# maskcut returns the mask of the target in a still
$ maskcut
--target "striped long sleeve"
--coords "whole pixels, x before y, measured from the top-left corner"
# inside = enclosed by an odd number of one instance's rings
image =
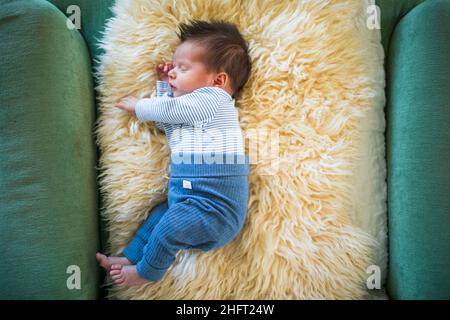
[[[220,88],[212,87],[202,87],[188,94],[183,95],[179,97],[172,97],[165,95],[160,97],[146,98],[139,100],[136,106],[136,114],[139,120],[144,121],[153,121],[171,124],[187,124],[194,125],[198,123],[212,119],[215,115],[220,105],[230,101],[230,95]]]
[[[157,80],[156,87],[156,97],[161,97],[166,95],[172,97],[173,97],[173,94],[169,85],[168,82]],[[164,123],[159,122],[155,121],[154,124],[161,130],[165,132],[165,130]]]
[[[173,94],[171,90],[170,86],[167,82],[159,80],[157,80],[156,87],[156,95],[157,97],[161,97],[165,95],[172,97],[173,97]]]

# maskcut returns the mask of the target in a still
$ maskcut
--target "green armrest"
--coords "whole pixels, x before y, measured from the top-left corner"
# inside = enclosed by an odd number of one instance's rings
[[[397,24],[403,16],[404,16],[417,5],[425,1],[426,0],[376,0],[376,4],[380,9],[380,15],[382,42],[385,52],[388,52],[390,40]]]
[[[0,266],[0,299],[96,299],[98,295],[100,281],[95,255],[99,242],[96,173],[96,150],[93,135],[93,126],[95,115],[94,93],[89,54],[83,38],[77,30],[69,30],[63,13],[48,2],[36,0],[2,0],[0,12],[0,49],[2,62],[0,66],[0,193],[0,240],[2,244],[2,262]]]
[[[388,196],[389,230],[389,258],[388,293],[392,299],[450,299],[450,104],[450,0],[436,0],[425,2],[417,6],[404,16],[397,25],[390,41],[390,47],[387,62],[387,136]]]
[[[80,13],[80,17],[81,27],[80,32],[83,36],[91,54],[92,64],[95,67],[98,63],[98,56],[104,52],[99,46],[99,40],[103,37],[102,33],[105,26],[105,21],[113,15],[112,8],[114,4],[115,0],[47,0],[55,5],[58,9],[68,17],[70,17],[75,13],[68,9],[74,5],[78,6]]]

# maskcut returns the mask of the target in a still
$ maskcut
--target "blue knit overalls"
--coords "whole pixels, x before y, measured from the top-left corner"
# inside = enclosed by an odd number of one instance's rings
[[[213,163],[198,159],[197,155],[191,154],[188,160],[180,163],[180,158],[171,157],[170,168],[170,176],[168,184],[168,200],[154,207],[146,220],[138,230],[135,236],[122,253],[135,265],[140,276],[150,281],[157,281],[161,279],[174,261],[178,250],[185,249],[198,249],[206,251],[224,246],[236,237],[243,225],[247,213],[248,197],[248,177],[250,170],[249,159],[247,155],[241,154],[223,154],[221,160]]]

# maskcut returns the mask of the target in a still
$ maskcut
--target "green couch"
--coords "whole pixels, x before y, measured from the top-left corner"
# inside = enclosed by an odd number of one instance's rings
[[[105,234],[100,221],[101,199],[98,194],[96,165],[98,157],[93,130],[96,115],[95,82],[92,72],[101,51],[97,45],[106,21],[112,14],[113,0],[0,0],[0,239],[2,243],[2,263],[0,267],[0,299],[98,299],[103,297],[101,282],[103,276],[93,256],[103,246]],[[386,54],[387,95],[386,114],[386,151],[388,174],[389,262],[387,292],[391,299],[450,299],[450,293],[450,111],[450,0],[380,0],[382,41]],[[67,8],[75,3],[81,10],[81,30],[66,28],[66,17],[74,13]]]

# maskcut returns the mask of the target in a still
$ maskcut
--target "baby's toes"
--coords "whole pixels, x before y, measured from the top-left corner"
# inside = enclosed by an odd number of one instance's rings
[[[124,281],[125,280],[123,275],[121,274],[117,275],[112,277],[112,278],[115,284],[118,285],[122,284]]]
[[[124,286],[125,282],[125,281],[122,277],[121,279],[115,280],[114,281],[115,285],[119,286],[120,287]]]
[[[113,275],[111,278],[115,281],[121,279],[123,279],[123,275],[121,273],[119,274]]]
[[[117,275],[120,275],[121,274],[121,270],[119,269],[115,269],[117,270],[111,270],[110,273],[111,277],[113,277]]]

